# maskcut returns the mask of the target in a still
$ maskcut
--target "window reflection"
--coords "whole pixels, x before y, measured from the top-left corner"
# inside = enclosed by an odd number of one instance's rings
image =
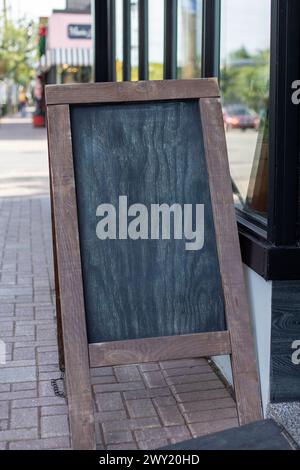
[[[116,0],[116,77],[117,81],[123,81],[123,0]]]
[[[178,78],[182,79],[191,78],[196,78],[201,76],[201,60],[202,38],[202,0],[179,0],[178,3]]]
[[[139,53],[139,29],[138,6],[138,0],[132,0],[131,3],[131,55],[132,77],[132,81],[137,81],[139,75],[138,71]]]
[[[163,72],[164,50],[164,2],[161,0],[149,0],[149,76],[150,80],[158,80],[163,79]]]
[[[268,192],[268,159],[269,155],[268,136],[268,109],[270,62],[270,16],[271,0],[254,0],[241,2],[240,0],[222,0],[221,23],[221,64],[220,77],[223,105],[224,124],[226,132],[230,166],[236,203],[241,209],[250,211],[265,216],[267,212]]]

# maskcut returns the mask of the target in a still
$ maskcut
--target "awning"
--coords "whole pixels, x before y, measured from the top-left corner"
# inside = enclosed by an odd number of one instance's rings
[[[93,58],[92,49],[86,48],[56,48],[54,49],[48,49],[45,54],[41,59],[40,65],[45,71],[53,66],[61,66],[65,65],[72,66],[92,66],[93,62]]]

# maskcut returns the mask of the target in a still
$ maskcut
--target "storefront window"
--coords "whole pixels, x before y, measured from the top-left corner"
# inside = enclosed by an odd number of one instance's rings
[[[62,84],[83,83],[88,83],[91,81],[92,75],[92,68],[90,67],[83,67],[85,66],[80,67],[64,65],[64,66],[58,68],[57,70],[60,77],[60,81]]]
[[[132,0],[131,5],[131,56],[132,76],[132,80],[137,82],[138,78],[138,73],[139,51],[139,31],[138,4],[138,0]]]
[[[268,119],[269,83],[270,71],[270,50],[271,0],[253,0],[249,1],[231,0],[222,0],[221,21],[221,63],[220,78],[223,106],[224,124],[226,132],[230,166],[236,205],[243,210],[266,217],[268,200],[268,173],[269,151],[268,140],[269,136]]]
[[[116,77],[117,81],[123,81],[123,0],[116,0]]]
[[[164,43],[164,2],[160,0],[149,0],[149,80],[159,80],[163,79]]]
[[[201,61],[202,39],[202,12],[203,0],[179,0],[178,3],[178,79],[196,78],[200,78],[201,74]]]

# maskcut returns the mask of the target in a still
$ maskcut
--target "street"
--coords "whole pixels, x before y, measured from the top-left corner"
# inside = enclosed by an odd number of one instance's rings
[[[32,129],[32,118],[24,118],[15,117],[2,119],[0,125],[0,197],[17,196],[27,196],[49,194],[47,145],[45,129]]]

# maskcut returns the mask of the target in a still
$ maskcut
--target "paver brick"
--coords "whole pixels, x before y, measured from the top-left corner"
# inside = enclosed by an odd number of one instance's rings
[[[135,431],[135,436],[138,442],[153,441],[159,441],[164,439],[168,439],[173,443],[177,442],[181,440],[183,441],[191,438],[191,435],[187,426],[174,426],[170,427],[166,427],[157,429],[146,429]]]
[[[162,447],[164,447],[168,445],[169,443],[168,439],[164,438],[162,438],[158,440],[154,440],[140,441],[138,442],[138,446],[140,450],[156,450]]]
[[[133,443],[121,443],[123,444],[113,445],[109,445],[107,446],[107,450],[111,451],[126,450],[138,450],[137,444]]]
[[[161,397],[157,397],[153,399],[154,404],[158,407],[168,407],[176,404],[177,403],[174,397],[172,396],[165,396]]]
[[[221,398],[226,398],[230,397],[230,395],[229,391],[224,388],[220,388],[218,389],[213,390],[195,391],[190,391],[177,393],[175,396],[178,402],[181,403],[192,402],[206,400],[211,400]]]
[[[133,437],[131,432],[129,431],[111,431],[113,432],[104,433],[104,439],[106,444],[109,445],[113,445],[120,444],[129,443],[133,442]]]
[[[158,407],[158,411],[162,421],[165,426],[170,426],[181,425],[185,424],[185,421],[178,407],[176,406],[170,406],[164,407],[166,406]]]
[[[215,410],[220,409],[227,408],[231,408],[235,406],[235,404],[234,400],[230,397],[226,398],[222,398],[213,400],[205,400],[192,402],[188,402],[179,404],[180,409],[185,413],[193,413],[199,411]]]
[[[29,390],[12,392],[8,392],[0,393],[0,402],[4,400],[13,400],[29,398],[34,398],[37,396],[37,392],[34,388],[33,390]]]
[[[145,372],[143,375],[146,383],[149,388],[162,388],[166,386],[166,382],[164,377],[161,371],[154,371],[150,372]]]
[[[168,385],[176,385],[194,383],[210,381],[216,381],[216,374],[211,371],[207,373],[205,373],[192,375],[176,376],[166,378],[166,381]]]
[[[0,431],[6,431],[8,428],[8,420],[0,420]]]
[[[16,348],[15,347],[13,356],[14,360],[29,359],[35,359],[35,355],[36,353],[35,348],[31,347],[26,347],[24,348]]]
[[[118,391],[113,393],[109,393],[97,394],[96,397],[96,402],[100,410],[104,412],[111,411],[125,410],[124,409],[124,407],[121,395]]]
[[[11,428],[14,429],[24,428],[28,427],[33,428],[38,427],[38,409],[36,408],[27,408],[23,409],[14,409],[12,410],[11,419]]]
[[[151,428],[160,428],[161,424],[158,417],[152,417],[148,418],[126,419],[115,419],[114,421],[110,421],[103,423],[102,427],[105,432],[130,430],[132,431]]]
[[[29,439],[37,439],[38,437],[38,432],[37,428],[31,429],[26,428],[22,429],[10,430],[4,431],[0,431],[0,441],[14,441],[21,440],[25,437]]]
[[[42,438],[46,438],[55,437],[65,436],[69,434],[68,418],[64,415],[59,415],[57,416],[43,416],[41,419],[41,434]]]
[[[43,397],[41,398],[24,399],[14,400],[12,402],[12,408],[23,408],[30,407],[28,408],[34,407],[49,406],[53,405],[57,406],[58,405],[62,405],[66,404],[66,399],[57,397]]]
[[[0,382],[3,383],[8,383],[27,382],[36,380],[36,369],[33,365],[33,367],[16,367],[8,368],[10,367],[4,368],[0,367]]]
[[[219,389],[224,389],[224,386],[220,380],[211,380],[209,381],[198,382],[192,383],[180,384],[171,386],[171,388],[174,392],[175,393],[180,393],[198,391],[207,391]]]
[[[136,390],[145,389],[145,384],[141,381],[139,382],[119,383],[109,384],[105,384],[95,385],[94,388],[95,393],[115,392],[118,391],[120,392],[132,390]]]
[[[199,437],[210,434],[216,433],[224,430],[233,428],[238,427],[238,420],[235,418],[228,418],[230,419],[225,419],[223,420],[204,423],[197,423],[189,424],[190,431],[192,432],[194,438],[195,437]]]
[[[12,390],[15,392],[19,391],[36,390],[37,386],[37,383],[35,382],[23,382],[19,383],[16,383],[12,385]]]
[[[34,440],[22,440],[18,442],[12,442],[8,445],[10,450],[45,450],[68,449],[70,446],[70,441],[68,437],[57,437],[53,438]]]
[[[171,392],[170,388],[166,387],[158,389],[145,389],[130,391],[126,391],[123,393],[125,400],[131,400],[147,398],[151,398],[162,397],[171,396]]]
[[[127,416],[126,412],[122,410],[117,410],[119,411],[112,411],[100,412],[96,413],[95,418],[97,420],[101,423],[106,423],[106,422],[118,420],[120,423],[120,420],[123,420],[127,418]]]
[[[41,407],[41,416],[54,416],[61,415],[65,414],[68,415],[68,409],[67,405],[62,405],[58,406],[47,406]]]
[[[237,418],[237,411],[236,407],[232,408],[226,408],[214,410],[202,411],[195,411],[191,413],[186,413],[185,416],[187,422],[190,423],[199,423],[215,421],[223,419],[232,418]]]
[[[156,415],[157,414],[152,402],[150,399],[140,399],[138,400],[130,400],[126,401],[126,405],[130,415],[133,418],[151,417]]]
[[[41,365],[56,365],[58,362],[58,353],[56,352],[45,352],[43,353],[39,353],[38,356],[38,363]]]
[[[134,365],[132,366],[115,367],[114,370],[115,374],[117,378],[118,382],[138,382],[141,380],[141,376],[137,366]]]

